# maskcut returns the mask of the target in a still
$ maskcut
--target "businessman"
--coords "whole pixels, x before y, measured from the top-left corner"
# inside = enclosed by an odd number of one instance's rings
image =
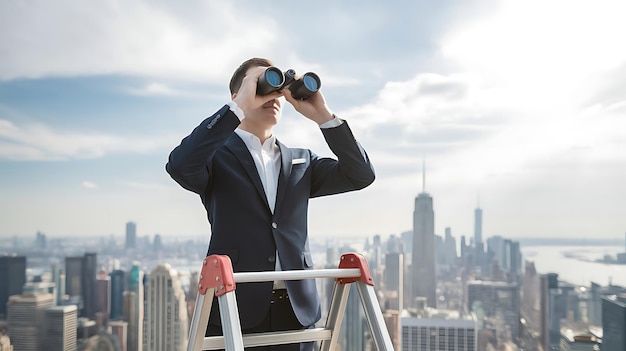
[[[229,256],[235,272],[312,269],[313,265],[308,242],[307,225],[308,199],[362,189],[374,181],[375,174],[366,152],[355,139],[346,121],[335,116],[328,107],[321,90],[306,99],[294,99],[288,88],[265,95],[257,95],[257,84],[261,75],[273,63],[266,59],[254,58],[243,62],[235,71],[230,82],[231,101],[201,123],[170,154],[166,170],[182,187],[199,195],[206,210],[211,227],[211,235],[207,255],[220,254]],[[236,294],[243,333],[311,328],[321,317],[320,306],[314,279],[306,280],[265,282],[237,284]],[[308,149],[289,147],[278,141],[272,130],[279,121],[285,99],[300,114],[318,125],[335,158],[320,157]],[[221,335],[219,310],[214,302],[206,335]],[[314,346],[310,343],[284,345],[266,350],[310,350]]]

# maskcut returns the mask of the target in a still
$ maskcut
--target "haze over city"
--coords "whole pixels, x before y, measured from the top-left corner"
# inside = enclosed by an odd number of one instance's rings
[[[622,43],[626,29],[624,1],[458,1],[432,2],[297,2],[275,6],[267,3],[190,1],[183,4],[163,1],[102,2],[30,1],[0,2],[0,237],[32,236],[39,230],[50,236],[123,235],[126,221],[137,222],[140,235],[208,235],[210,229],[199,197],[180,188],[163,170],[170,150],[200,122],[230,100],[227,83],[235,68],[248,57],[269,57],[279,68],[318,72],[329,107],[348,122],[375,166],[378,180],[364,191],[312,200],[309,220],[312,237],[361,237],[410,231],[414,198],[422,189],[422,161],[426,164],[425,190],[434,197],[435,232],[441,235],[450,226],[454,236],[472,235],[474,207],[484,208],[484,236],[531,237],[623,238],[626,225],[624,210],[626,167],[626,48]],[[275,134],[283,143],[331,156],[317,127],[287,106]]]

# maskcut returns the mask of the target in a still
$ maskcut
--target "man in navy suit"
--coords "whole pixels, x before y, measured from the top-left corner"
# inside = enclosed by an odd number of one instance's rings
[[[233,74],[230,84],[232,100],[197,126],[170,154],[166,170],[181,186],[200,195],[211,225],[211,236],[207,255],[221,254],[230,256],[235,272],[313,269],[307,234],[307,213],[309,198],[346,192],[363,188],[374,182],[374,171],[366,153],[355,139],[346,121],[337,118],[328,107],[321,90],[304,100],[293,98],[288,88],[265,95],[256,95],[258,79],[272,63],[265,59],[254,58],[244,62]],[[314,279],[302,280],[236,284],[236,293],[243,333],[311,328],[322,316]],[[319,126],[336,159],[316,156],[311,150],[287,147],[275,138],[272,129],[279,121],[284,100],[292,104],[296,111]],[[218,308],[214,302],[206,335],[219,335],[221,331]],[[312,350],[312,343],[283,345],[281,350]]]

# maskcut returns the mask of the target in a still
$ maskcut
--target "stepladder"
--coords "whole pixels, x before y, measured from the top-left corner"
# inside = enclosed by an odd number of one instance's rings
[[[187,351],[213,350],[222,349],[229,351],[243,351],[245,347],[265,346],[315,341],[319,343],[319,349],[323,351],[333,351],[338,349],[340,331],[351,287],[357,289],[375,349],[381,351],[393,350],[392,342],[384,321],[374,288],[374,282],[365,258],[357,253],[348,253],[341,256],[337,269],[318,269],[283,271],[245,272],[234,272],[229,257],[224,255],[212,255],[205,258],[202,263],[202,268],[198,284],[198,292],[194,312],[191,321]],[[335,282],[329,309],[324,327],[308,329],[273,332],[242,334],[235,291],[237,283],[259,282],[281,280],[317,279],[318,278],[332,278]],[[206,337],[205,334],[213,301],[216,295],[219,308],[223,335]]]

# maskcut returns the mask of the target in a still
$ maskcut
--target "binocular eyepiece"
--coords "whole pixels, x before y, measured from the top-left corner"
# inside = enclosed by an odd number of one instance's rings
[[[321,86],[321,81],[317,74],[310,72],[308,72],[301,76],[296,78],[296,73],[293,69],[289,69],[283,73],[281,70],[273,66],[267,68],[259,78],[257,85],[257,95],[265,95],[282,89],[286,86],[290,91],[292,96],[296,99],[305,99],[311,96],[319,90]]]

